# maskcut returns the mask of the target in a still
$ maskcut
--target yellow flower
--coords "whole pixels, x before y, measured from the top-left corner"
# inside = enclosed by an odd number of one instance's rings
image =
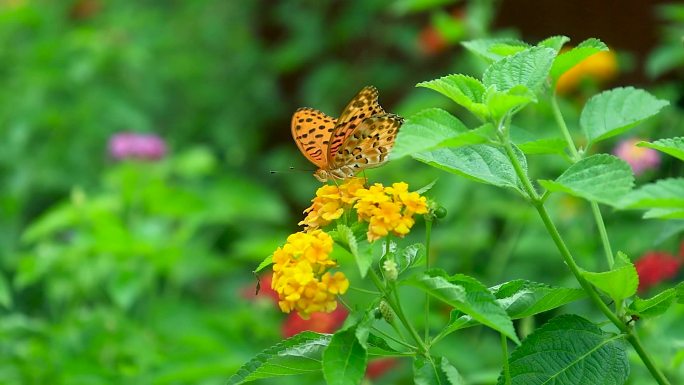
[[[354,206],[357,212],[358,218],[369,223],[367,237],[370,243],[391,233],[402,238],[408,233],[415,222],[412,215],[419,214],[426,214],[428,210],[426,198],[415,192],[409,192],[406,182],[395,183],[390,187],[384,187],[380,184],[376,184],[367,189],[359,189],[357,193],[358,199]]]
[[[279,295],[279,306],[283,312],[297,311],[304,318],[308,318],[311,313],[324,311],[329,312],[334,310],[337,306],[336,295],[345,293],[349,286],[349,282],[343,273],[337,272],[331,275],[328,269],[337,265],[335,261],[328,259],[333,246],[333,239],[321,230],[315,230],[308,232],[299,232],[289,236],[285,245],[276,249],[273,255],[273,277],[271,286]]]
[[[304,226],[308,229],[316,229],[327,225],[333,221],[341,217],[345,209],[349,208],[357,199],[356,192],[363,187],[366,179],[360,178],[351,178],[340,186],[332,185],[324,185],[317,190],[316,196],[312,201],[312,205],[303,212],[308,215],[298,224]]]
[[[563,94],[575,89],[583,80],[590,79],[599,83],[603,83],[616,77],[619,69],[616,54],[612,51],[602,51],[588,57],[564,73],[558,80],[556,84],[556,90],[559,94]]]

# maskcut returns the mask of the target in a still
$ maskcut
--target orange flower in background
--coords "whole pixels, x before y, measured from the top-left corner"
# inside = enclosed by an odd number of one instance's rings
[[[333,333],[341,327],[345,320],[348,314],[347,310],[342,307],[338,307],[337,309],[329,313],[314,313],[307,319],[302,318],[298,314],[294,313],[289,314],[282,326],[282,333],[285,338],[293,336],[304,331],[311,331],[321,333]]]
[[[333,247],[333,240],[328,234],[320,230],[314,230],[308,233],[299,232],[289,236],[285,245],[277,248],[273,255],[273,278],[270,286],[278,295],[279,300],[278,305],[283,312],[288,313],[295,310],[302,318],[307,319],[314,312],[333,312],[337,306],[336,295],[345,293],[349,286],[349,282],[344,274],[340,272],[332,274],[327,270],[338,265],[328,257]]]
[[[556,91],[560,94],[565,94],[577,88],[582,81],[590,80],[601,84],[613,79],[616,77],[619,71],[618,63],[616,54],[612,51],[602,51],[588,57],[564,73],[558,80],[556,84]]]

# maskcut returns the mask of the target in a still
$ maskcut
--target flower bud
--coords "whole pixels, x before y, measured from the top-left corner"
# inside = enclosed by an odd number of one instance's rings
[[[392,310],[388,303],[384,300],[382,301],[381,301],[378,308],[382,316],[387,323],[392,324],[394,315]]]
[[[397,279],[398,275],[398,271],[396,262],[392,260],[388,259],[387,259],[383,262],[383,266],[384,274],[385,278],[390,281],[394,281]]]

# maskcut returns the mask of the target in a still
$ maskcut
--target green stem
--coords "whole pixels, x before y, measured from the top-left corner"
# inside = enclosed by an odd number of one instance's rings
[[[627,339],[633,347],[652,375],[660,385],[670,385],[669,381],[654,363],[652,359],[641,343],[635,330],[631,330],[633,331],[627,335]]]
[[[428,349],[424,342],[420,337],[411,323],[409,323],[400,305],[399,299],[395,289],[394,292],[395,297],[392,297],[392,290],[390,290],[384,285],[375,271],[372,268],[367,272],[373,282],[384,295],[385,299],[397,316],[403,325],[409,332],[417,344],[418,346],[418,351],[423,354],[427,354]]]
[[[426,272],[430,267],[430,251],[431,229],[433,220],[431,218],[426,221],[426,257]],[[425,321],[424,340],[428,341],[429,337],[430,325],[430,295],[426,293],[425,316]]]
[[[555,92],[551,98],[551,105],[554,117],[566,141],[568,149],[573,163],[580,160],[580,155],[575,147],[574,142],[563,117],[561,112],[557,100]]]
[[[508,356],[508,350],[507,337],[501,332],[501,344],[503,359],[503,365],[504,381],[505,379],[504,385],[511,385],[511,380],[509,367]]]
[[[413,350],[417,350],[418,349],[414,346],[409,344],[404,341],[400,340],[381,330],[379,328],[373,327],[373,330],[396,343]],[[397,330],[395,325],[392,325],[399,336],[400,335],[403,339],[403,337],[399,331]]]
[[[551,98],[551,105],[554,117],[558,126],[566,141],[567,147],[570,153],[572,162],[574,163],[580,160],[581,156],[577,150],[571,135],[560,110],[555,92]],[[591,206],[595,222],[598,228],[604,251],[605,256],[609,269],[613,267],[614,261],[613,253],[603,219],[598,205],[595,201],[590,201]]]
[[[660,385],[670,385],[668,381],[653,363],[652,359],[642,346],[635,332],[619,319],[601,299],[590,283],[583,277],[579,268],[550,217],[542,202],[538,199],[532,198],[532,203],[538,212],[547,230],[558,249],[562,257],[576,279],[588,295],[590,299],[599,309],[619,330],[627,335],[627,339],[634,348],[652,375]],[[529,179],[522,169],[509,141],[505,139],[504,144],[506,152],[525,188],[527,193],[531,197],[536,197],[536,192],[533,188]]]
[[[610,268],[611,270],[614,264],[614,259],[613,254],[608,236],[605,225],[598,203],[591,201],[590,202],[594,218],[599,232],[609,270]]]

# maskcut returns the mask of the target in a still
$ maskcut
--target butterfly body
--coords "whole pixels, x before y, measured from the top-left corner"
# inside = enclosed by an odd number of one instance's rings
[[[386,162],[388,154],[394,144],[394,140],[403,120],[400,116],[384,112],[378,101],[378,90],[371,86],[362,89],[348,104],[337,120],[317,110],[310,108],[300,108],[293,115],[291,128],[293,137],[300,150],[318,169],[313,175],[322,183],[332,179],[346,179],[365,169],[379,166]]]

